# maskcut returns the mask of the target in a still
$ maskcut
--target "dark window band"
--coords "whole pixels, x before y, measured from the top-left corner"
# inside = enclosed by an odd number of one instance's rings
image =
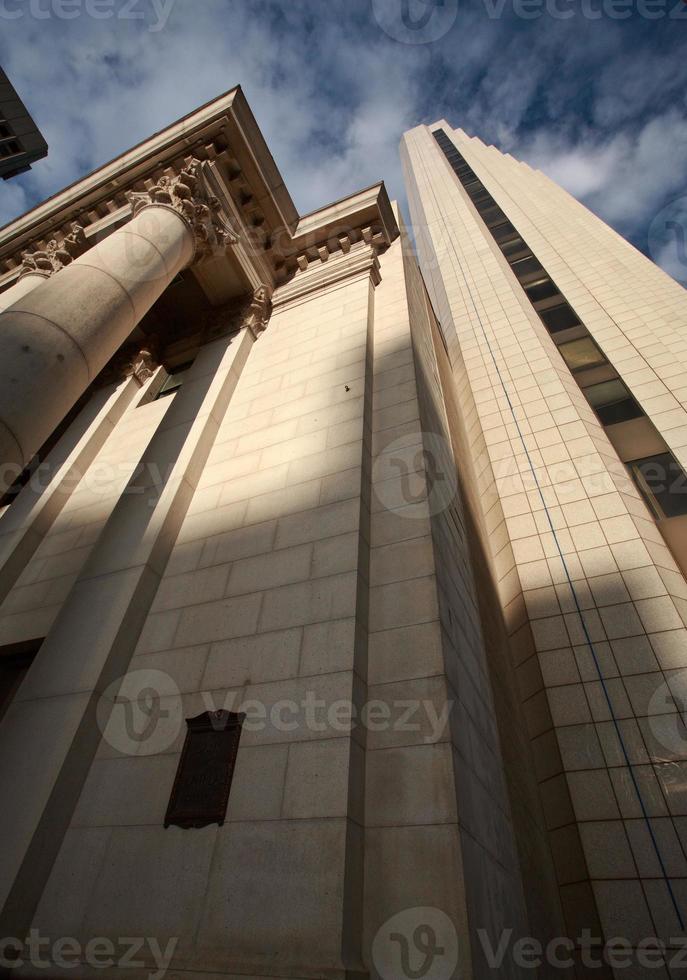
[[[610,426],[646,416],[644,411],[618,376],[611,377],[599,383],[584,386],[584,378],[605,369],[612,375],[617,374],[580,319],[517,230],[443,130],[435,130],[433,136],[514,273],[537,314],[557,345],[560,353],[603,426]],[[626,463],[633,479],[658,519],[687,514],[687,476],[671,452]]]

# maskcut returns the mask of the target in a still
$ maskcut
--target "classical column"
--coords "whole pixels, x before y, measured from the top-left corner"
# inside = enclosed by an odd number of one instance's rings
[[[133,220],[15,301],[12,306],[0,313],[0,462],[26,464],[178,273],[213,249],[221,249],[238,239],[219,213],[219,202],[209,194],[200,160],[192,160],[178,176],[164,177],[145,193],[129,193]]]
[[[11,287],[0,294],[0,312],[12,306],[56,272],[63,268],[84,252],[87,246],[83,227],[75,223],[60,244],[55,240],[49,241],[45,249],[36,249],[22,253],[23,263],[17,280]]]
[[[0,312],[12,306],[24,296],[43,283],[47,277],[37,272],[33,272],[28,274],[23,274],[11,287],[0,294]]]

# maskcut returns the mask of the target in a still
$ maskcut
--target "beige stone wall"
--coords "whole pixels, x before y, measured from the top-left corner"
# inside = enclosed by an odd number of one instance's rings
[[[138,639],[130,637],[133,655],[119,694],[126,699],[138,680],[157,692],[151,709],[161,723],[150,742],[132,740],[124,713],[113,712],[91,763],[80,760],[86,778],[66,827],[44,887],[32,886],[38,905],[30,921],[47,936],[106,937],[141,935],[178,939],[175,968],[257,976],[374,973],[373,949],[379,930],[397,913],[430,907],[444,912],[460,940],[461,976],[471,977],[479,962],[469,937],[471,918],[492,926],[527,922],[488,677],[480,661],[483,641],[467,542],[438,529],[425,498],[427,411],[422,416],[421,399],[440,405],[439,388],[423,394],[434,343],[416,266],[397,241],[381,258],[379,284],[368,245],[311,267],[276,295],[268,329],[254,345],[218,427]],[[77,575],[112,566],[111,545],[98,533],[144,449],[146,464],[167,458],[162,424],[175,398],[128,409],[94,464],[121,465],[120,478],[95,495],[77,490],[9,595],[0,628],[10,643],[49,629],[66,595],[71,617],[78,611]],[[225,826],[186,831],[162,825],[188,718],[213,708],[256,708],[269,720],[244,727]],[[389,724],[347,730],[323,715],[337,701],[362,709],[372,702],[389,706]],[[94,698],[113,672],[107,665],[97,681],[76,681],[79,658],[90,654],[77,643],[69,658],[75,681],[56,681],[60,666],[41,663],[40,680],[52,690],[95,683]],[[286,700],[300,706],[309,699],[323,701],[311,720],[287,710],[284,727],[271,712]],[[130,505],[133,535],[140,526],[140,506],[123,495],[112,518],[124,529]],[[413,467],[409,496],[391,455],[409,451]],[[43,577],[63,591],[29,591]],[[411,728],[396,725],[409,705],[413,710]],[[55,773],[57,792],[68,768]],[[484,809],[491,819],[478,828]]]
[[[568,927],[574,936],[582,924],[593,925],[596,903],[606,935],[622,935],[633,941],[653,935],[680,936],[679,928],[638,803],[568,581],[570,575],[616,717],[676,894],[684,897],[685,855],[681,816],[685,811],[680,787],[685,745],[674,733],[687,650],[685,581],[603,430],[430,133],[423,126],[406,134],[403,150],[413,220],[423,271],[446,338],[459,402],[466,424],[492,564],[511,641]],[[569,198],[527,168],[442,125],[580,315],[628,384],[640,380],[633,370],[652,372],[673,390],[668,399],[681,397],[665,352],[652,349],[652,317],[685,310],[684,291]],[[661,403],[642,402],[678,456],[682,441]],[[679,328],[662,324],[656,345],[673,344],[670,357],[683,356]],[[600,309],[613,307],[616,324]]]
[[[358,594],[366,576],[365,509],[360,490],[369,450],[365,421],[371,283],[369,269],[352,281],[275,311],[268,331],[252,352],[233,399],[223,419],[129,669],[164,672],[183,694],[174,718],[192,717],[207,709],[257,701],[270,712],[276,700],[306,698],[356,700],[364,678],[366,615]],[[243,963],[268,976],[276,959],[291,972],[314,960],[332,971],[360,960],[359,937],[349,936],[362,892],[361,834],[364,767],[358,738],[310,730],[301,721],[296,732],[267,728],[243,734],[226,826],[190,831],[161,827],[186,726],[162,750],[132,758],[104,740],[89,775],[35,921],[49,933],[116,936],[140,933],[143,921],[151,935],[179,937],[178,959],[189,969],[199,962],[238,971]],[[83,870],[78,899],[68,904],[60,899],[76,854]]]
[[[512,696],[503,627],[494,627],[481,590],[493,587],[475,527],[477,504],[472,486],[448,481],[449,496],[434,498],[434,470],[451,473],[466,436],[455,411],[442,402],[447,366],[411,248],[405,236],[379,258],[379,280],[369,246],[311,266],[275,295],[269,327],[253,347],[218,423],[177,535],[168,559],[149,560],[160,587],[141,581],[127,601],[141,606],[139,634],[117,639],[101,671],[79,637],[69,652],[68,674],[45,661],[14,712],[49,692],[56,713],[64,689],[75,702],[91,697],[94,716],[54,772],[55,795],[77,764],[84,780],[71,813],[68,792],[54,827],[39,824],[34,838],[54,846],[54,865],[45,864],[45,882],[9,891],[22,914],[35,901],[29,924],[51,937],[144,936],[178,940],[173,966],[191,978],[204,971],[253,977],[376,974],[380,938],[392,917],[429,908],[447,915],[458,943],[461,977],[482,976],[485,966],[475,929],[551,932],[521,875],[548,874],[537,798],[516,772],[531,765],[527,739],[507,736],[521,709]],[[111,526],[124,529],[130,511],[133,553],[141,549],[141,499],[120,495],[137,462],[170,464],[175,401],[192,395],[183,388],[172,398],[128,408],[91,468],[117,467],[118,476],[94,492],[89,479],[75,491],[5,602],[0,628],[7,643],[49,632],[64,595],[70,618],[77,615],[82,577],[113,566]],[[189,831],[162,826],[188,718],[221,707],[247,710],[225,825]],[[99,737],[99,699],[135,698],[141,685],[154,693],[147,709],[156,720],[150,738],[133,738],[125,712],[114,711]],[[348,728],[325,714],[335,704],[387,706],[388,723]],[[76,743],[95,734],[93,762]],[[323,702],[309,718],[302,707],[307,700]],[[113,675],[113,663],[124,664],[122,686]],[[68,641],[63,614],[58,624],[62,644]],[[133,728],[144,729],[147,715],[138,714]],[[508,962],[503,976],[522,975]],[[410,706],[410,726],[399,723]]]

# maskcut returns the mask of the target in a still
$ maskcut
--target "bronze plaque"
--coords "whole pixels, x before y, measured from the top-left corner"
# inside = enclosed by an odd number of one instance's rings
[[[202,714],[186,721],[188,728],[164,823],[165,827],[174,825],[185,828],[199,828],[214,823],[223,824],[225,817],[244,715],[222,710]]]

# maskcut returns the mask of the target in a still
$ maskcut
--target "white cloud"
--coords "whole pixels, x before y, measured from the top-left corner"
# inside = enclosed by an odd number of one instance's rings
[[[384,177],[391,195],[404,200],[397,145],[403,129],[440,116],[540,167],[627,235],[641,232],[668,194],[681,192],[687,181],[687,125],[684,90],[687,63],[678,50],[659,52],[638,35],[625,52],[615,23],[542,19],[529,23],[489,18],[481,6],[460,8],[455,28],[436,45],[407,45],[388,39],[374,19],[370,0],[349,0],[338,7],[313,0],[176,0],[164,30],[149,32],[140,21],[99,21],[84,15],[73,21],[20,19],[3,25],[3,64],[25,98],[50,144],[49,158],[35,165],[32,173],[0,188],[0,221],[5,221],[240,81],[299,210],[306,212]],[[138,8],[152,8],[152,0],[137,0]],[[632,36],[624,24],[623,41]]]
[[[687,183],[687,119],[678,109],[672,109],[649,120],[635,133],[622,131],[608,140],[601,139],[598,133],[587,133],[576,142],[542,132],[518,148],[517,153],[532,165],[537,167],[583,201],[608,222],[626,233],[645,233],[651,220],[662,205],[668,195],[682,191]]]

